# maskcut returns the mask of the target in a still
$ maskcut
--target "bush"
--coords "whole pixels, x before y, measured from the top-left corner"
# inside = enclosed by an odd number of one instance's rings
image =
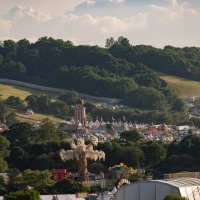
[[[163,199],[166,200],[186,200],[186,198],[180,196],[175,194],[169,194]]]
[[[40,200],[39,192],[34,190],[22,191],[24,190],[18,190],[20,191],[10,193],[5,195],[4,196],[4,200]]]

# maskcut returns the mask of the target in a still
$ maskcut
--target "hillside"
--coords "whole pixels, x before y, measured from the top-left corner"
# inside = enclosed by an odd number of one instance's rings
[[[182,98],[194,96],[200,96],[200,82],[187,79],[162,73],[158,72],[157,71],[158,76],[162,79],[168,84],[169,88],[175,90],[177,93],[178,97]],[[26,88],[27,87],[23,87],[12,85],[4,84],[0,84],[0,91],[2,96],[1,97],[3,100],[10,96],[19,96],[22,100],[24,99],[29,95],[34,95],[32,94],[39,95],[44,93],[44,92],[39,90]],[[58,93],[52,93],[46,92],[47,95],[54,96],[58,95]]]
[[[5,100],[6,99],[10,96],[13,96],[20,97],[20,99],[24,100],[27,96],[32,95],[39,95],[45,93],[42,91],[38,90],[30,89],[23,87],[13,85],[1,84],[0,85],[0,91],[1,99]],[[24,122],[27,121],[38,121],[48,118],[53,121],[60,121],[61,119],[51,116],[53,115],[48,115],[36,113],[33,114],[35,115],[27,115],[25,114],[26,110],[23,111],[15,110],[17,115],[17,119]],[[58,94],[56,93],[52,93],[46,92],[46,94],[51,96],[55,96]]]
[[[194,96],[200,96],[200,82],[187,79],[162,73],[158,73],[159,77],[164,80],[168,84],[169,88],[174,90],[176,91],[178,96],[181,98],[189,97]]]
[[[4,84],[1,83],[0,86],[0,93],[2,96],[0,97],[4,100],[10,96],[16,96],[20,97],[20,99],[24,100],[27,96],[32,95],[39,95],[44,93],[43,91],[39,90],[31,89],[24,87],[14,85]],[[57,93],[44,92],[48,95],[55,96],[57,95]]]
[[[73,90],[80,94],[81,93],[97,97],[102,97],[120,99],[123,104],[133,109],[139,109],[141,113],[140,119],[138,113],[129,117],[133,120],[144,122],[146,120],[166,122],[174,122],[175,117],[178,122],[177,113],[182,120],[185,113],[186,108],[184,103],[168,88],[162,82],[155,71],[182,77],[194,80],[199,80],[200,65],[199,60],[200,56],[198,48],[184,48],[184,49],[169,47],[162,49],[157,49],[153,47],[144,45],[132,46],[126,38],[121,37],[111,45],[104,48],[96,46],[82,45],[76,46],[69,41],[43,37],[34,43],[30,43],[26,38],[16,42],[11,40],[4,41],[2,46],[0,46],[0,78],[13,80],[44,87],[57,88],[68,91]],[[43,102],[41,94],[40,97],[34,97],[29,101],[29,105],[33,110],[42,113],[52,113],[58,116],[62,113],[63,117],[67,116],[67,107],[61,101],[57,106],[54,102],[50,102],[52,106],[46,103],[46,107],[39,103],[39,99]],[[92,113],[94,117],[103,116],[107,118],[107,113],[99,111]],[[194,95],[189,93],[184,95],[177,90],[180,97],[189,96]],[[129,114],[119,112],[115,114],[119,117]],[[44,100],[47,102],[50,95]],[[187,88],[182,90],[192,91]],[[23,98],[23,95],[19,94],[20,97]],[[180,86],[181,90],[184,87]],[[114,115],[110,114],[111,118]],[[55,108],[56,105],[59,109]],[[161,112],[160,115],[157,111]]]

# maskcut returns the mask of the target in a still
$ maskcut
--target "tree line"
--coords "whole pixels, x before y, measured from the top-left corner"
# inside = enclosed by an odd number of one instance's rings
[[[0,134],[0,145],[1,149],[0,154],[0,172],[9,172],[11,180],[7,186],[6,186],[9,192],[14,192],[24,188],[26,185],[33,186],[43,194],[55,191],[62,194],[66,188],[66,181],[54,183],[44,170],[57,169],[67,169],[68,172],[77,173],[77,160],[75,160],[64,162],[60,159],[59,154],[60,149],[70,150],[71,148],[69,143],[66,139],[69,135],[57,129],[56,125],[48,120],[44,120],[41,125],[41,129],[37,129],[28,123],[18,123],[11,126],[6,130]],[[119,139],[115,139],[109,142],[99,143],[95,149],[104,151],[106,155],[105,161],[96,161],[89,160],[88,165],[88,169],[90,173],[109,172],[109,167],[110,167],[122,162],[131,167],[136,168],[145,168],[147,173],[153,174],[155,177],[163,173],[168,173],[184,171],[200,171],[200,157],[199,153],[200,137],[199,135],[192,134],[187,136],[181,140],[176,140],[169,144],[167,144],[161,141],[145,141],[142,136],[137,130],[121,132]],[[22,179],[18,176],[21,172],[25,178]],[[130,177],[130,180],[134,180],[138,177]],[[67,189],[71,191],[72,187]]]
[[[193,70],[193,68],[185,70],[182,64],[175,67],[165,61],[165,56],[160,56],[166,51],[170,51],[170,55],[173,55],[173,59],[178,60],[171,63],[177,63],[179,58],[185,56],[184,59],[193,60],[197,69],[198,63],[198,50],[194,48],[187,48],[187,57],[184,49],[179,49],[171,47],[167,47],[162,50],[147,46],[140,45],[138,46],[132,46],[129,42],[127,38],[119,37],[117,41],[111,38],[106,40],[106,48],[101,48],[97,46],[80,45],[75,47],[72,42],[51,38],[43,37],[38,39],[35,43],[30,43],[27,39],[23,39],[16,42],[12,40],[7,40],[3,41],[0,47],[0,77],[18,80],[41,85],[66,89],[84,93],[96,96],[111,97],[122,99],[122,103],[134,109],[146,110],[149,112],[154,111],[166,113],[174,122],[174,115],[186,112],[186,105],[177,97],[176,93],[168,88],[165,82],[162,81],[153,70],[163,71],[161,69],[168,70],[172,73],[175,73],[177,69],[182,77],[181,70],[188,72]],[[66,105],[56,102],[54,106],[59,107],[57,110],[58,116],[62,109]],[[37,102],[43,99],[32,96],[28,100]],[[195,75],[199,74],[195,71]]]

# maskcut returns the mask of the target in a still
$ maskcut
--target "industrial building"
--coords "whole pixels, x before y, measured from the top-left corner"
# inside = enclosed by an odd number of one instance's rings
[[[200,179],[190,178],[181,178],[177,179],[154,180],[138,182],[122,186],[117,192],[115,198],[117,200],[163,200],[167,194],[176,194],[186,198],[188,200],[200,200]]]

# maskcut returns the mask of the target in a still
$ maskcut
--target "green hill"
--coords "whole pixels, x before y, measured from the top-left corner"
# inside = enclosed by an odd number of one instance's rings
[[[3,100],[9,97],[10,96],[15,96],[20,97],[20,99],[24,100],[27,96],[32,95],[37,95],[44,94],[44,92],[44,91],[33,89],[31,89],[24,87],[13,85],[4,84],[0,84],[0,95],[2,95],[1,97]],[[58,95],[58,93],[46,92],[45,93],[47,95],[54,96]]]
[[[158,73],[159,77],[164,80],[168,84],[169,88],[174,90],[176,91],[178,96],[181,98],[189,97],[194,96],[200,96],[200,82],[187,79],[162,73]]]
[[[44,91],[36,90],[18,86],[4,84],[0,84],[0,91],[1,99],[5,100],[7,98],[10,96],[13,96],[20,97],[20,99],[24,100],[27,96],[32,95],[39,95],[44,93]],[[33,114],[35,115],[25,115],[25,109],[24,111],[20,111],[16,110],[17,116],[18,116],[17,118],[21,121],[39,121],[43,119],[48,118],[54,121],[60,121],[61,119],[54,117],[50,115],[46,115],[35,113]],[[54,96],[58,95],[57,93],[53,93],[45,92],[46,95]]]

